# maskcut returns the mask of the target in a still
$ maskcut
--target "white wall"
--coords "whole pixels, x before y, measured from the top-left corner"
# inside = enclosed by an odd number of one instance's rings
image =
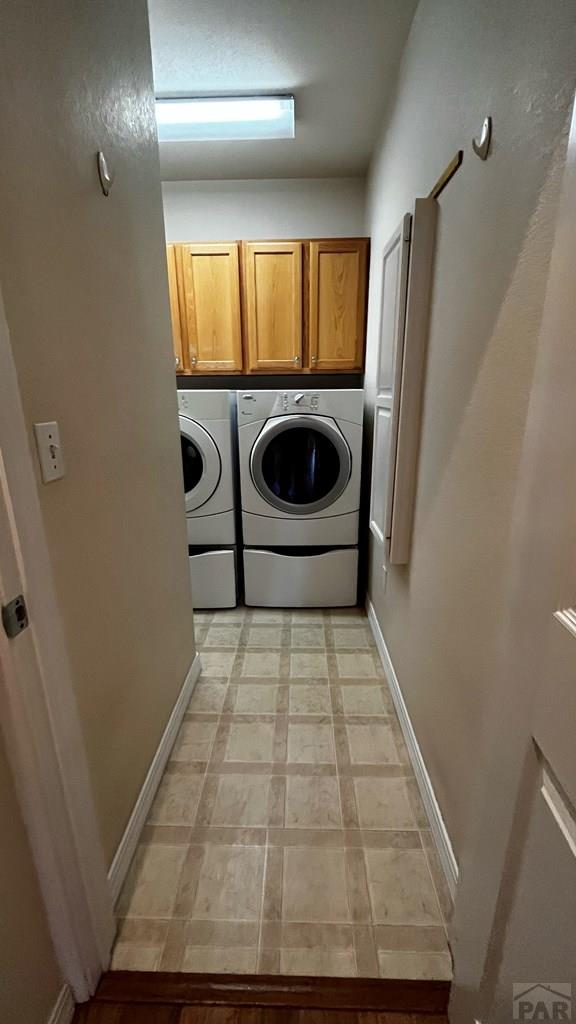
[[[74,680],[103,844],[111,861],[195,652],[168,298],[146,0],[88,3],[60,0],[33,6],[10,0],[3,5],[0,39],[0,276],[24,411],[30,431],[34,422],[58,419],[67,473],[61,481],[37,485]],[[115,171],[115,184],[108,199],[100,192],[95,157],[98,149],[105,150]]]
[[[464,847],[486,707],[506,601],[508,545],[513,528],[513,501],[545,287],[567,121],[575,83],[575,24],[573,0],[483,0],[420,0],[401,65],[396,94],[370,173],[367,232],[373,237],[368,325],[367,399],[373,401],[378,341],[381,259],[385,243],[415,198],[427,194],[456,149],[465,149],[464,164],[441,196],[412,556],[408,566],[391,568],[385,592],[380,557],[371,549],[370,593],[458,857]],[[480,162],[469,145],[489,112],[494,120],[494,144],[488,161]]]
[[[346,179],[286,179],[164,182],[162,186],[166,235],[167,241],[206,241],[244,239],[361,236],[364,232],[365,198],[365,179]]]

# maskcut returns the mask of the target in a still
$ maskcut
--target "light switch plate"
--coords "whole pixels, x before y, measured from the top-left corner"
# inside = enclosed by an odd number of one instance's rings
[[[61,447],[58,422],[54,421],[34,424],[34,429],[43,482],[48,483],[63,477],[65,472]]]

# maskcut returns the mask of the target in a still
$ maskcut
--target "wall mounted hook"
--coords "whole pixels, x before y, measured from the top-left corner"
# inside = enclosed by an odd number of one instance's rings
[[[99,177],[102,190],[104,196],[108,196],[112,187],[114,180],[114,174],[110,170],[105,156],[102,151],[98,151],[97,156],[97,164]]]
[[[484,120],[480,140],[478,141],[474,138],[472,141],[472,146],[474,151],[479,158],[483,160],[487,159],[489,149],[492,135],[492,120],[491,116],[487,116]]]

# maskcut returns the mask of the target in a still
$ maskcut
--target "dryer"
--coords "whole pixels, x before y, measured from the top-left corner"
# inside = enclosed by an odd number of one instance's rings
[[[233,476],[233,405],[230,392],[219,390],[202,391],[183,390],[178,392],[178,404],[187,532],[194,604],[195,609],[233,607],[237,604],[236,561],[236,532]]]
[[[237,393],[240,478],[246,603],[285,606],[330,606],[356,603],[363,408],[363,391],[345,389],[321,391],[242,391]]]

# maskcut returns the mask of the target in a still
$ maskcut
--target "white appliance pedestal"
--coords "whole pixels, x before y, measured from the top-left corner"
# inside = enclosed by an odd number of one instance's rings
[[[189,559],[193,604],[195,610],[226,608],[234,608],[237,602],[236,548],[224,550],[216,550],[195,552],[189,555]]]
[[[357,602],[358,551],[355,546],[327,551],[291,554],[288,548],[285,552],[256,549],[243,549],[244,570],[245,600],[246,606],[273,607],[333,607],[354,606]]]

